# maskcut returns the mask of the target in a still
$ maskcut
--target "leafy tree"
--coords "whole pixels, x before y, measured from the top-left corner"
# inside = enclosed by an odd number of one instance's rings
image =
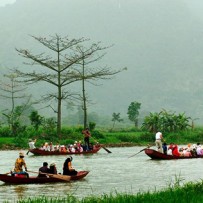
[[[144,121],[142,125],[142,128],[148,130],[149,132],[153,132],[153,133],[157,132],[160,127],[159,124],[160,126],[160,114],[158,113],[151,113],[151,111],[148,117],[147,115],[144,119]]]
[[[89,122],[89,127],[90,131],[93,131],[95,129],[96,125],[96,123],[94,122]]]
[[[156,113],[150,113],[150,115],[145,117],[142,127],[143,128],[151,132],[163,131],[164,132],[175,132],[183,130],[185,130],[189,127],[191,127],[189,124],[189,122],[191,118],[186,116],[185,113],[182,113],[176,114],[173,112],[169,112],[165,110],[160,111],[162,112]]]
[[[112,119],[113,123],[112,129],[115,127],[115,123],[117,122],[121,122],[124,120],[120,118],[120,113],[115,113],[115,111],[112,115]]]
[[[134,122],[136,128],[138,126],[138,122],[139,110],[141,106],[141,103],[134,101],[136,102],[131,102],[131,103],[128,108],[127,115],[128,113],[128,117],[130,121]]]
[[[40,125],[42,125],[43,119],[43,117],[39,115],[37,111],[35,110],[33,111],[32,111],[29,117],[31,122],[31,125],[33,125],[36,131],[38,130]]]

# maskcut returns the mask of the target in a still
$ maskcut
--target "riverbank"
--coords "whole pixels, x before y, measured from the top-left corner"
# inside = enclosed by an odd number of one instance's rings
[[[90,140],[91,144],[98,142],[106,147],[124,147],[141,146],[154,145],[154,141],[155,137],[154,133],[151,133],[143,131],[132,131],[122,130],[120,131],[93,131]],[[73,129],[68,131],[64,132],[63,136],[59,138],[54,135],[48,135],[44,136],[43,134],[39,134],[37,137],[35,133],[29,131],[21,135],[16,137],[0,136],[0,150],[9,150],[28,149],[28,143],[29,139],[38,139],[34,146],[38,147],[42,146],[43,143],[47,142],[51,142],[54,144],[58,143],[62,145],[74,144],[75,141],[83,141],[83,136],[79,130]],[[164,139],[163,141],[169,144],[172,142],[181,145],[186,145],[189,143],[203,143],[203,128],[194,128],[196,129],[177,132],[163,133]]]
[[[18,203],[37,203],[41,202],[52,203],[93,203],[91,202],[98,203],[153,203],[188,203],[202,203],[203,201],[203,181],[196,183],[189,182],[183,186],[180,186],[178,181],[172,185],[170,185],[167,189],[160,191],[148,192],[142,193],[140,192],[136,194],[124,193],[117,193],[117,192],[109,194],[110,195],[105,194],[100,196],[92,196],[86,197],[80,200],[73,196],[69,196],[69,194],[66,198],[54,197],[48,197],[44,196],[40,197],[30,198],[23,199],[18,201]]]

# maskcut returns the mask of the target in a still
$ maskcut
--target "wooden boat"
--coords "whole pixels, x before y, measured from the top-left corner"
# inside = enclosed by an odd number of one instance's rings
[[[8,184],[39,184],[50,183],[63,182],[67,182],[67,181],[60,179],[51,177],[45,178],[47,177],[40,177],[40,178],[36,176],[31,177],[27,178],[28,177],[13,176],[6,174],[0,174],[0,181],[2,181]],[[70,181],[74,181],[79,180],[85,177],[89,172],[90,171],[79,171],[77,175],[75,176],[71,176],[71,177]]]
[[[102,146],[100,145],[94,145],[93,148],[93,150],[80,152],[76,151],[77,152],[61,151],[48,151],[42,150],[38,148],[33,149],[29,149],[28,153],[29,152],[30,152],[34,154],[35,155],[45,156],[49,155],[47,156],[52,155],[66,155],[81,154],[91,154],[96,153],[100,150]]]
[[[188,157],[180,156],[166,155],[155,150],[151,149],[146,149],[144,150],[146,155],[147,155],[152,159],[160,160],[164,160],[179,159],[184,159],[199,158],[203,158],[203,156],[197,155],[199,156],[194,156]]]

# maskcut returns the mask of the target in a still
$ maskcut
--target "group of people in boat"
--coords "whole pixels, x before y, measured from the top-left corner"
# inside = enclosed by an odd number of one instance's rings
[[[73,144],[63,145],[58,144],[58,142],[55,146],[51,141],[50,143],[46,142],[38,149],[46,151],[51,151],[68,152],[73,152],[71,153],[80,152],[93,150],[93,143],[90,143],[88,149],[86,145],[85,145],[80,141],[75,141]]]
[[[10,172],[12,176],[25,177],[29,178],[29,174],[28,172],[26,163],[24,159],[24,153],[22,152],[20,152],[18,157],[15,162],[15,166],[13,170],[13,171]],[[49,174],[58,174],[56,164],[57,163],[53,162],[49,166],[47,162],[43,162],[43,166],[39,168],[38,177],[49,177]],[[77,171],[72,167],[72,160],[73,160],[72,156],[68,156],[65,160],[63,164],[63,175],[69,175],[67,176],[77,175]],[[23,169],[24,167],[24,171]],[[60,172],[59,174],[61,174]]]
[[[47,174],[58,174],[57,172],[56,163],[54,162],[51,163],[49,167],[47,162],[43,162],[43,166],[39,168],[39,172],[38,177],[48,177]],[[72,156],[69,156],[65,161],[63,165],[63,175],[67,175],[71,176],[73,175],[77,175],[77,171],[72,167],[72,160],[73,160]]]
[[[200,143],[194,144],[189,144],[185,147],[178,147],[178,145],[174,143],[170,143],[169,147],[165,141],[162,145],[162,142],[163,136],[161,132],[157,132],[155,136],[155,143],[159,152],[163,153],[167,155],[179,156],[186,157],[203,156],[203,148]]]
[[[75,153],[76,152],[90,151],[93,150],[93,143],[90,143],[90,140],[91,134],[88,127],[86,129],[82,131],[82,133],[84,136],[84,143],[83,143],[80,141],[75,141],[74,144],[62,145],[61,145],[58,143],[55,145],[54,146],[52,142],[46,142],[39,148],[40,150],[51,151],[69,152]],[[31,149],[36,149],[35,144],[37,140],[35,139],[29,139],[29,143],[28,141],[29,147]]]
[[[71,144],[67,146],[58,144],[54,145],[51,141],[50,143],[47,142],[43,144],[40,149],[42,150],[49,151],[60,151],[81,152],[86,151],[93,150],[93,146],[92,142],[90,145],[90,140],[91,134],[88,127],[81,132],[84,136],[84,143],[83,145],[81,141],[76,141],[73,145]],[[10,172],[12,176],[25,176],[29,178],[29,174],[28,172],[26,163],[24,159],[24,153],[20,151],[19,156],[16,160],[14,169]],[[39,177],[47,177],[47,174],[57,174],[58,172],[57,173],[56,163],[52,163],[51,162],[50,167],[47,162],[43,162],[43,166],[39,168],[38,178]],[[73,175],[77,175],[77,171],[72,167],[72,162],[73,158],[71,156],[67,157],[63,164],[63,175],[69,175],[69,176]],[[37,140],[38,139],[30,139],[28,144],[30,149],[36,149],[35,144]],[[24,166],[24,171],[23,169]]]

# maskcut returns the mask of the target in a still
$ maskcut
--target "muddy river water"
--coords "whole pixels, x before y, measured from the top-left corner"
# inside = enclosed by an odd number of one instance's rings
[[[7,200],[11,202],[17,201],[19,199],[29,197],[33,197],[45,195],[50,197],[55,196],[66,197],[68,193],[80,198],[82,198],[86,196],[108,194],[116,192],[134,193],[148,191],[159,190],[168,187],[171,183],[172,185],[177,178],[183,183],[191,181],[196,182],[200,181],[203,177],[202,169],[203,167],[203,159],[168,160],[162,160],[160,161],[152,160],[143,152],[140,153],[130,158],[127,158],[144,148],[142,147],[124,147],[120,148],[107,148],[113,152],[108,154],[103,148],[97,154],[87,155],[73,155],[73,166],[78,170],[86,170],[91,171],[83,180],[72,182],[41,184],[17,185],[7,185],[0,181],[0,202]],[[34,156],[30,154],[24,157],[28,167],[28,170],[37,171],[44,161],[50,163],[55,160],[58,172],[62,172],[62,165],[67,156]],[[13,167],[16,159],[18,156],[19,151],[0,151],[0,165],[1,173],[9,172]],[[36,174],[30,174],[31,176]]]

